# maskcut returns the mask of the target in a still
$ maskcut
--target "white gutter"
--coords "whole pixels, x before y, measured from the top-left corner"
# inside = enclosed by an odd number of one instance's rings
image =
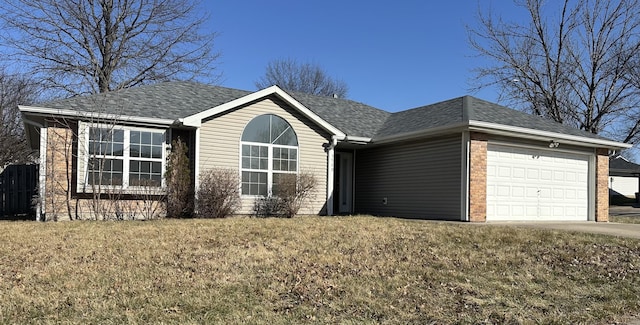
[[[74,117],[87,119],[88,118],[107,120],[114,120],[147,124],[164,125],[171,125],[176,124],[177,120],[156,118],[132,116],[116,114],[112,114],[93,112],[83,112],[65,109],[57,109],[41,107],[25,106],[18,106],[21,113],[28,113],[46,116],[55,115]]]
[[[377,144],[381,144],[406,140],[422,137],[465,131],[476,131],[490,134],[499,135],[545,141],[561,141],[566,144],[581,146],[589,145],[620,149],[629,148],[633,145],[604,139],[590,138],[586,137],[533,129],[472,120],[472,121],[460,123],[400,134],[377,139],[373,139],[372,143]]]
[[[510,126],[488,122],[474,121],[469,121],[469,131],[477,131],[491,134],[539,140],[548,141],[552,140],[556,141],[561,139],[563,143],[581,146],[588,144],[610,148],[617,148],[621,149],[633,147],[631,144],[623,143],[604,139],[590,138],[586,137],[532,129],[522,127]]]
[[[48,129],[43,127],[40,130],[40,139],[39,158],[40,162],[39,167],[39,185],[38,202],[36,208],[36,221],[46,221],[46,206],[47,194],[46,190],[47,180],[47,145]]]
[[[364,144],[368,143],[372,141],[372,139],[367,137],[352,136],[346,135],[332,135],[332,140],[344,142],[360,143]]]

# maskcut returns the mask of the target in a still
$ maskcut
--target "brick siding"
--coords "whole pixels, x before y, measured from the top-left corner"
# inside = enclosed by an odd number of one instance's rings
[[[105,197],[98,200],[83,198],[78,198],[73,185],[75,181],[73,163],[76,156],[73,151],[74,137],[73,128],[57,125],[53,127],[48,127],[46,144],[47,148],[46,156],[45,199],[41,203],[47,221],[54,221],[76,219],[102,219],[109,218],[138,219],[151,214],[151,209],[164,216],[164,208],[163,203],[151,200],[123,200],[118,198],[122,195],[115,191],[110,196],[107,190],[103,191]],[[144,196],[146,193],[137,193]],[[112,197],[118,199],[108,199]]]
[[[485,134],[477,133],[470,133],[470,166],[469,199],[469,221],[474,222],[486,222],[486,207],[487,197],[486,191],[487,189],[487,138]]]
[[[609,212],[609,191],[608,187],[609,167],[608,149],[596,149],[596,202],[595,218],[597,222],[608,222]]]

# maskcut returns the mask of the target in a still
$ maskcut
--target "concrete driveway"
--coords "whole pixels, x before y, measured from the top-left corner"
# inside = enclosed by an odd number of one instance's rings
[[[640,224],[615,223],[577,222],[491,222],[487,225],[504,225],[516,227],[523,227],[570,231],[575,231],[593,233],[640,239]]]
[[[489,222],[488,225],[504,225],[518,227],[525,227],[571,231],[576,231],[603,234],[622,237],[635,238],[640,239],[640,224],[618,223],[610,222],[606,223],[588,222]],[[636,216],[640,219],[640,207],[626,206],[610,206],[610,216]]]

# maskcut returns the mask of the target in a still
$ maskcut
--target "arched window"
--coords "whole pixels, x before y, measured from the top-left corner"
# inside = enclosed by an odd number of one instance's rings
[[[289,123],[280,117],[272,114],[264,114],[256,117],[247,124],[243,132],[241,140],[241,158],[242,195],[259,195],[266,196],[274,192],[274,183],[277,184],[278,177],[283,174],[295,174],[298,170],[298,142],[296,134]]]

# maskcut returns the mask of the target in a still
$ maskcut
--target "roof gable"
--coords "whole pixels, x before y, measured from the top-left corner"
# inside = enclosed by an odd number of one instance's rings
[[[334,135],[345,136],[343,132],[323,119],[280,88],[276,86],[272,86],[264,89],[233,100],[186,117],[183,120],[183,124],[191,126],[199,126],[202,120],[208,117],[220,114],[257,100],[265,98],[269,96],[274,95],[281,99],[315,123]]]

